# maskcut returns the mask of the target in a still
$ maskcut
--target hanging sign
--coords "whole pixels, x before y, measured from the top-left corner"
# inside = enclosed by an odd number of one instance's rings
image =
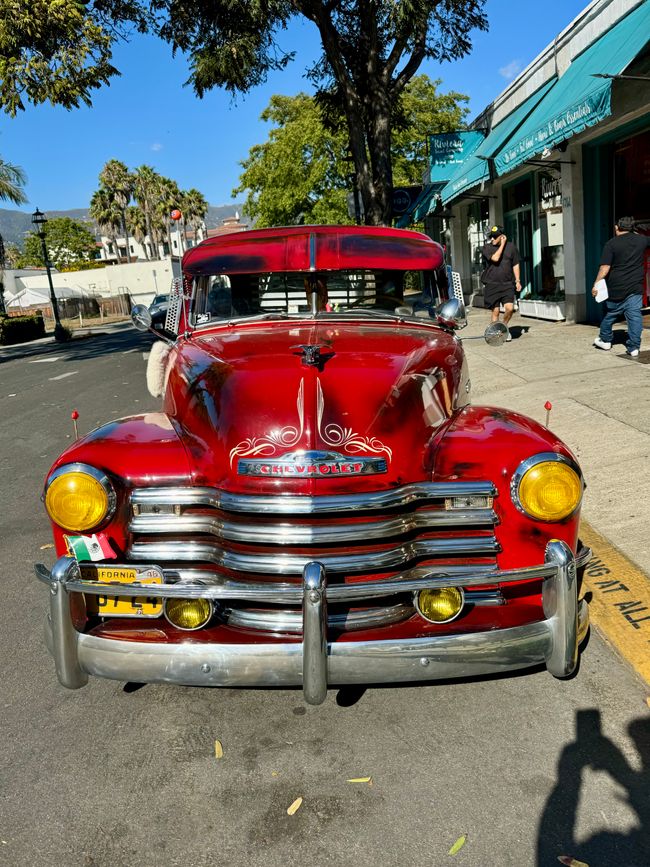
[[[484,133],[476,130],[441,133],[429,136],[429,150],[430,182],[447,182],[458,167],[484,140]]]

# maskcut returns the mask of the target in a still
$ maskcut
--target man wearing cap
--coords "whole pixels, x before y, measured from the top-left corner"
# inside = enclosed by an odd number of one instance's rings
[[[514,312],[515,292],[521,292],[520,271],[520,258],[519,253],[515,245],[507,239],[503,227],[494,224],[488,234],[488,241],[483,248],[482,253],[485,265],[481,279],[484,284],[484,299],[485,307],[492,310],[492,322],[499,322],[500,304],[504,305],[504,315],[503,322],[507,326]],[[508,330],[507,343],[512,339]]]
[[[607,351],[611,349],[613,337],[613,324],[621,314],[625,317],[628,331],[625,353],[633,359],[639,356],[643,323],[641,311],[642,305],[645,254],[650,245],[650,237],[639,235],[634,232],[635,222],[633,217],[620,217],[614,227],[615,236],[605,243],[601,256],[601,264],[592,291],[594,298],[597,293],[596,283],[606,278],[608,296],[605,302],[606,312],[600,326],[600,331],[593,344],[596,348]]]

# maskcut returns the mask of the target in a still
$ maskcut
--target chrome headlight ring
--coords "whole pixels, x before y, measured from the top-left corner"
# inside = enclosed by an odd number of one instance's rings
[[[117,495],[113,484],[111,480],[105,472],[85,463],[77,462],[74,463],[61,465],[49,476],[45,485],[41,499],[44,502],[48,490],[53,481],[63,475],[74,472],[83,473],[90,476],[100,483],[104,489],[107,496],[108,506],[106,514],[102,520],[97,526],[100,527],[111,519],[115,512],[117,504]]]
[[[566,516],[561,520],[565,520],[573,515],[581,506],[585,485],[582,473],[576,462],[561,454],[554,452],[544,452],[531,456],[520,463],[512,477],[510,484],[510,492],[512,501],[517,509],[523,514],[530,518],[529,514],[524,508],[519,497],[519,486],[524,476],[530,469],[538,464],[548,462],[559,462],[564,464],[571,468],[579,478],[581,485],[581,493],[580,498],[573,511]]]

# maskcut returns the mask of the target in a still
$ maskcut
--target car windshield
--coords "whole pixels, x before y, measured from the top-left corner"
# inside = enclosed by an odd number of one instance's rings
[[[169,294],[163,295],[156,295],[152,301],[151,306],[164,303],[168,303],[169,299]]]
[[[433,276],[432,272],[389,270],[357,270],[351,271],[292,272],[257,274],[221,274],[197,277],[194,281],[192,315],[194,325],[201,325],[224,319],[259,316],[266,314],[309,316],[315,313],[331,313],[377,311],[392,313],[406,305],[415,310],[428,307],[432,304]]]

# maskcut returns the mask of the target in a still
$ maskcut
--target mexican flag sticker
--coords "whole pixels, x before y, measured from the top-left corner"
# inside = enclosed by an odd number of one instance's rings
[[[107,559],[116,559],[117,556],[111,547],[105,535],[100,533],[89,536],[65,536],[65,538],[69,553],[79,562],[84,561],[99,561]]]

